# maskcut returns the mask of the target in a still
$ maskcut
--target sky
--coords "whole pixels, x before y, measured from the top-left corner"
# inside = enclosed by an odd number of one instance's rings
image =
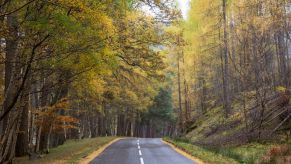
[[[182,14],[185,20],[187,18],[187,14],[190,6],[190,2],[189,4],[190,0],[177,0],[180,8],[182,12]]]
[[[176,0],[178,3],[178,5],[182,12],[183,18],[185,19],[187,18],[187,14],[189,10],[190,6],[190,1],[192,0]],[[143,8],[143,10],[147,13],[152,16],[155,16],[155,12],[154,14],[149,7],[145,5],[141,7]]]

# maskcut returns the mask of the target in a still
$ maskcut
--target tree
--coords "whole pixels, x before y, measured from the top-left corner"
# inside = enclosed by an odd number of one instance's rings
[[[140,133],[138,136],[143,137],[156,137],[169,136],[173,135],[175,128],[175,118],[172,104],[171,91],[167,88],[160,88],[159,92],[157,96],[155,96],[154,101],[148,112],[143,115],[141,124],[146,127],[146,130]]]
[[[1,79],[1,103],[3,100],[3,107],[0,114],[1,128],[0,163],[11,161],[15,155],[33,154],[48,150],[52,147],[62,144],[68,138],[79,138],[106,135],[116,135],[116,117],[120,115],[117,106],[127,111],[129,115],[125,122],[127,130],[125,135],[133,135],[136,118],[136,112],[144,112],[151,103],[157,89],[153,86],[155,82],[163,79],[163,71],[165,67],[163,57],[160,53],[160,47],[165,43],[164,30],[157,28],[164,25],[157,19],[163,17],[170,21],[170,17],[175,17],[175,10],[169,1],[158,2],[154,1],[134,1],[130,0],[110,2],[106,1],[99,2],[91,0],[82,1],[78,0],[42,1],[29,0],[25,1],[14,1],[7,0],[0,1],[1,39],[1,60],[0,69],[4,71],[3,84]],[[153,5],[155,9],[159,9],[161,15],[155,18],[146,14],[140,5]],[[68,105],[62,108],[55,108],[63,99],[67,99]],[[82,84],[87,84],[88,88],[83,88]],[[112,83],[112,88],[105,86]],[[143,84],[145,80],[149,84]],[[34,146],[33,140],[37,140]],[[17,144],[17,151],[14,150]]]

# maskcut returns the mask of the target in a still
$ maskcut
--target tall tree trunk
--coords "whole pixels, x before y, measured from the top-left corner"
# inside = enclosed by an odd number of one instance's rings
[[[28,150],[29,136],[28,131],[29,127],[28,125],[29,121],[28,117],[29,113],[29,99],[28,95],[24,97],[23,97],[22,101],[23,101],[24,106],[21,106],[22,109],[19,109],[24,111],[22,111],[21,122],[19,132],[17,139],[16,146],[17,148],[15,154],[17,156],[23,156],[27,154]]]
[[[18,25],[14,16],[10,15],[8,16],[7,17],[7,24],[10,37],[6,38],[5,60],[5,65],[4,72],[5,70],[5,75],[4,80],[5,78],[4,91],[4,92],[3,113],[7,111],[10,104],[12,103],[15,90],[16,90],[15,85],[15,81],[16,81],[14,77],[15,75],[15,64],[17,45],[17,41]],[[3,119],[2,130],[4,132],[7,125],[8,118],[7,116]]]
[[[187,123],[189,120],[191,116],[190,117],[191,113],[189,111],[189,99],[187,85],[188,85],[187,82],[185,70],[185,64],[184,55],[182,51],[182,55],[183,69],[183,76],[184,80],[183,85],[184,83],[184,99],[185,115],[185,122]]]
[[[282,85],[286,87],[288,86],[288,80],[287,71],[287,67],[288,65],[286,60],[287,52],[287,48],[285,46],[284,36],[284,32],[280,32],[282,31],[278,32],[277,36],[278,44],[278,51],[279,55],[278,53],[279,59],[279,68],[281,84]]]
[[[180,65],[180,54],[178,54],[177,61],[177,69],[178,73],[177,71],[178,77],[178,95],[179,103],[178,101],[179,105],[179,131],[182,132],[183,132],[184,124],[183,114],[182,105],[181,89],[181,80]]]
[[[224,53],[224,67],[223,76],[224,80],[223,89],[224,105],[225,113],[225,117],[229,117],[228,116],[230,112],[230,105],[229,88],[229,69],[228,52],[228,45],[227,41],[228,37],[227,26],[226,7],[226,0],[222,0],[222,5],[223,23],[223,33],[224,33],[223,37],[223,41],[224,47],[223,45]]]

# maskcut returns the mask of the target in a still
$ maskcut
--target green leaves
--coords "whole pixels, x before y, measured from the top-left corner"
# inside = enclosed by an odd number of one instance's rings
[[[165,122],[170,122],[174,121],[174,113],[172,103],[172,93],[166,89],[160,88],[159,93],[155,98],[154,101],[153,105],[150,108],[147,117],[150,119],[154,119],[161,120]]]

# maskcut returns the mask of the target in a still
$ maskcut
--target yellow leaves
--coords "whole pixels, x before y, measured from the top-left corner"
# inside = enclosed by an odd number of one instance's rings
[[[155,0],[153,1],[157,4],[161,3],[161,0]]]
[[[126,97],[127,97],[131,100],[129,101],[136,102],[138,101],[138,98],[136,94],[135,93],[135,92],[129,90],[125,90],[125,93]]]
[[[102,93],[104,89],[103,86],[104,88],[105,82],[103,80],[95,78],[96,79],[92,79],[89,84],[90,84],[94,91],[95,90],[97,92]]]
[[[289,91],[290,93],[291,91],[291,89],[289,88],[283,87],[285,86],[278,86],[276,87],[276,91],[277,91],[281,93],[285,93]]]
[[[276,86],[276,90],[279,92],[283,93],[288,89],[282,86],[278,86],[277,88]]]
[[[102,31],[107,33],[107,35],[112,36],[110,35],[114,34],[115,28],[112,22],[112,19],[110,17],[103,15],[103,16],[99,14],[98,13],[97,17],[93,18],[93,20],[99,19],[99,20],[101,24],[102,29],[106,31]]]
[[[77,21],[87,28],[87,32],[91,33],[95,33],[101,37],[104,38],[113,35],[115,30],[112,19],[108,14],[107,6],[106,2],[91,1],[75,0],[58,0],[57,2],[67,10],[66,12],[70,11],[70,16],[76,18]]]
[[[81,0],[57,0],[56,3],[61,5],[64,6],[68,7],[69,8],[80,8],[80,10],[84,8],[83,5],[84,7],[83,3],[84,4]]]
[[[137,89],[133,90],[129,88],[125,87],[121,88],[119,88],[115,90],[113,90],[113,92],[115,91],[115,98],[114,100],[117,105],[118,103],[120,107],[124,108],[124,107],[131,110],[144,111],[152,104],[152,97],[154,97],[156,93],[151,89],[149,88],[140,88],[140,93]],[[143,92],[143,91],[147,93],[146,94],[144,93]],[[152,93],[150,93],[146,92],[148,91]]]
[[[213,30],[215,25],[219,24],[220,18],[219,19],[220,12],[219,8],[220,2],[211,0],[196,0],[191,2],[191,8],[188,19],[185,23],[184,28],[185,28],[184,35],[184,39],[186,40],[187,44],[184,49],[185,56],[186,60],[186,64],[191,67],[197,68],[201,68],[201,64],[206,64],[202,61],[213,61],[213,54],[212,50],[215,45],[220,45],[214,41],[214,37],[208,37],[211,36],[215,36],[219,29]],[[194,69],[195,72],[200,70]],[[204,71],[207,72],[209,71]]]
[[[130,33],[139,31],[143,30],[143,32],[149,34],[154,29],[155,23],[152,17],[147,15],[142,12],[138,11],[134,11],[130,12],[127,12],[127,13],[123,21],[123,26],[125,26],[126,30]]]
[[[169,33],[177,35],[181,34],[182,30],[181,27],[173,25],[171,26],[169,26],[165,28],[165,31]]]
[[[104,102],[114,103],[119,100],[119,104],[126,103],[134,109],[146,108],[151,101],[153,91],[144,94],[142,87],[151,85],[143,82],[144,79],[151,81],[148,76],[159,75],[157,72],[162,70],[163,64],[158,52],[162,47],[161,38],[163,35],[163,30],[158,25],[153,17],[146,15],[143,11],[133,10],[127,10],[125,5],[123,10],[122,2],[101,1],[89,0],[54,0],[57,5],[62,7],[57,7],[61,17],[61,26],[63,20],[68,20],[66,26],[60,28],[59,37],[60,42],[53,41],[52,45],[54,49],[59,50],[56,54],[61,54],[61,62],[57,67],[70,71],[70,74],[81,73],[70,87],[70,98],[75,99],[70,102],[74,109],[76,105],[81,105],[82,111],[101,111]],[[65,117],[60,119],[58,115],[54,115],[59,109],[67,105],[60,103],[52,107],[46,107],[38,114],[44,118],[48,119],[54,117],[54,120],[64,121]],[[123,83],[115,79],[118,74],[123,74]],[[64,28],[69,28],[71,24],[77,27],[70,31]],[[123,60],[116,54],[122,54],[125,59]],[[125,68],[119,73],[117,68]],[[113,95],[106,97],[107,92]],[[131,86],[135,84],[138,89]],[[68,58],[66,53],[71,53]],[[59,43],[65,44],[61,47]],[[52,62],[59,62],[59,59]],[[113,87],[108,85],[115,85]]]
[[[99,77],[92,71],[93,72],[87,72],[87,73],[82,75],[79,81],[74,82],[73,87],[74,91],[71,96],[75,96],[79,99],[86,99],[87,102],[90,102],[94,104],[100,102],[103,98],[102,99],[102,94],[105,90],[106,82]],[[75,103],[78,100],[74,100]]]

